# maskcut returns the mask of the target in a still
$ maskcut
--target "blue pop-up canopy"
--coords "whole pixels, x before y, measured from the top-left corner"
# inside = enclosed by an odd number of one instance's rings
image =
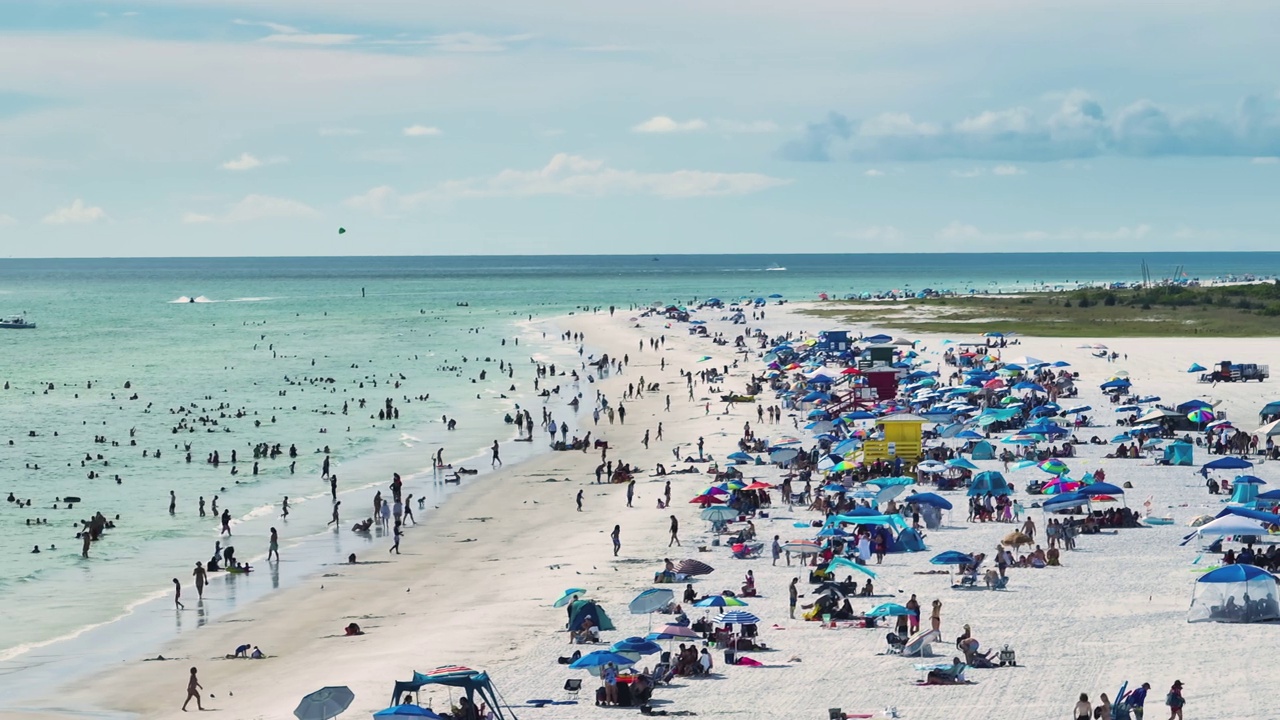
[[[1244,459],[1233,456],[1227,456],[1210,462],[1203,465],[1201,469],[1209,469],[1213,470],[1222,469],[1244,469],[1253,467],[1253,463]]]
[[[908,504],[917,504],[931,506],[949,510],[953,508],[952,503],[945,498],[934,493],[926,493],[915,493],[904,498],[902,502]]]

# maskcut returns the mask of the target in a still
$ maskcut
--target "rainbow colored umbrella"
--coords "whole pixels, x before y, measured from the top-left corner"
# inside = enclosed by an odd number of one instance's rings
[[[1199,408],[1187,414],[1188,419],[1199,424],[1203,424],[1211,422],[1215,420],[1215,416],[1213,412],[1204,408]]]
[[[1066,464],[1061,460],[1057,458],[1051,458],[1039,463],[1038,468],[1047,473],[1058,476],[1066,474],[1069,470]]]

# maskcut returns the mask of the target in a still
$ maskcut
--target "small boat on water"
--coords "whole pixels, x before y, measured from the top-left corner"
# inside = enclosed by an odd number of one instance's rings
[[[786,271],[786,268],[781,266],[776,263],[765,269],[765,271]]]
[[[26,320],[25,317],[19,315],[6,318],[0,318],[0,329],[35,329],[37,325]]]

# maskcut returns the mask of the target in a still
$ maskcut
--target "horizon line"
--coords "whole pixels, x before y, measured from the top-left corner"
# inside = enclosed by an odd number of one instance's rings
[[[433,258],[440,259],[520,258],[565,258],[588,257],[614,258],[713,257],[759,257],[766,258],[832,256],[930,256],[985,255],[1209,255],[1280,254],[1280,250],[1116,250],[1044,251],[1030,250],[1008,251],[980,251],[863,252],[705,253],[562,253],[531,254],[527,253],[505,254],[398,254],[304,255],[162,255],[82,256],[4,256],[0,261],[63,260],[162,260],[307,259]]]

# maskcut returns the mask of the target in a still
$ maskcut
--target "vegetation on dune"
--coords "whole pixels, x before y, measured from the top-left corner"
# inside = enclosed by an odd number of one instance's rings
[[[1266,337],[1280,335],[1280,282],[1202,287],[1170,285],[1127,289],[1084,289],[1067,292],[1008,295],[983,295],[911,299],[889,302],[837,301],[806,312],[811,315],[879,327],[926,332],[979,334],[992,331],[1012,332],[1033,336],[1064,337],[1140,337],[1196,335],[1222,337]]]

